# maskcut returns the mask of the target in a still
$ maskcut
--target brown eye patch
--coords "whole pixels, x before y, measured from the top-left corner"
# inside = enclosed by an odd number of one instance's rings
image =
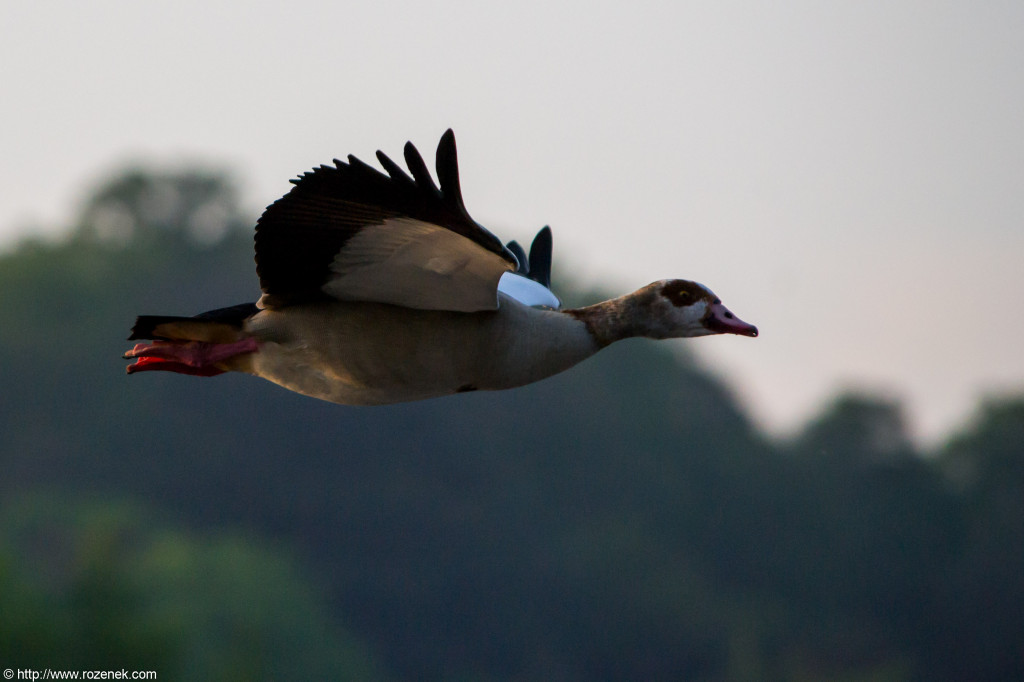
[[[672,280],[663,286],[661,293],[674,305],[678,307],[682,307],[690,305],[707,297],[707,291],[702,287],[694,282],[683,280]]]

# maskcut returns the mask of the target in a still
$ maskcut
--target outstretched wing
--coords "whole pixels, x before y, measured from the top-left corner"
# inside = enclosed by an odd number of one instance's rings
[[[322,166],[292,181],[296,187],[265,210],[257,224],[255,239],[257,271],[263,293],[260,307],[277,308],[327,297],[350,301],[369,301],[415,308],[472,312],[498,308],[497,284],[503,273],[518,269],[516,257],[496,237],[470,217],[462,200],[454,134],[448,129],[437,147],[436,168],[440,188],[435,184],[418,150],[408,142],[403,152],[411,176],[379,150],[376,155],[387,176],[351,155],[346,162],[335,160],[333,166]]]

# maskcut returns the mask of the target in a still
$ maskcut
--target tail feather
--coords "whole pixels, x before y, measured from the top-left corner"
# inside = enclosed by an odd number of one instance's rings
[[[128,340],[153,340],[152,344],[140,343],[124,354],[124,359],[135,360],[126,368],[129,374],[144,371],[160,370],[199,376],[212,376],[243,367],[248,355],[258,350],[258,341],[242,333],[244,321],[258,311],[256,304],[245,304],[209,311],[193,317],[143,315],[138,317]]]
[[[249,303],[209,311],[192,317],[148,315],[138,316],[127,340],[191,340],[215,343],[226,343],[237,341],[245,319],[255,314],[258,310],[255,304]]]

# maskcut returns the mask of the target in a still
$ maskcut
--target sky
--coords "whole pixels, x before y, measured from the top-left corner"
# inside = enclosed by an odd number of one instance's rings
[[[263,207],[288,190],[288,178],[350,152],[369,162],[378,148],[399,159],[404,141],[413,140],[428,159],[445,128],[456,130],[465,202],[474,217],[504,239],[526,241],[545,223],[555,230],[555,276],[623,293],[662,278],[692,278],[712,288],[739,317],[760,326],[760,338],[717,337],[685,341],[730,387],[759,423],[779,434],[792,433],[840,390],[866,390],[903,402],[913,435],[933,443],[966,424],[981,396],[1024,390],[1024,4],[1016,0],[865,2],[514,2],[238,2],[179,0],[173,3],[44,1],[0,6],[0,248],[11,248],[25,235],[57,236],[101,179],[133,162],[161,168],[195,164],[229,170],[241,185],[254,222]]]

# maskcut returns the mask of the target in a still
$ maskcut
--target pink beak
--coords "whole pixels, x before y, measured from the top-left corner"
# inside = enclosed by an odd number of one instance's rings
[[[712,303],[709,307],[707,315],[702,322],[706,328],[714,333],[726,333],[754,337],[758,336],[758,331],[756,327],[741,320],[720,303]]]

